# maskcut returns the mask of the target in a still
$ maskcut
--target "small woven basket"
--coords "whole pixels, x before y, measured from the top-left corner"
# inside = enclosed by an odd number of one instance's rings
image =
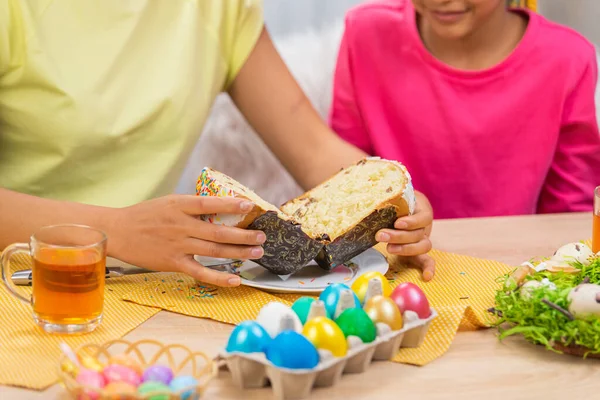
[[[154,340],[143,340],[132,342],[120,339],[111,341],[101,345],[87,344],[75,349],[75,354],[79,357],[94,357],[103,364],[107,365],[109,358],[117,354],[125,354],[136,360],[144,369],[149,366],[158,364],[167,366],[172,369],[174,376],[188,375],[194,377],[199,383],[195,386],[183,388],[177,392],[161,392],[157,391],[145,394],[115,393],[108,393],[104,390],[82,385],[77,382],[74,375],[62,368],[69,360],[67,356],[63,354],[58,365],[60,382],[73,397],[83,400],[100,400],[117,399],[138,400],[154,398],[159,398],[163,400],[191,400],[200,398],[204,392],[210,380],[216,376],[218,366],[206,354],[199,352],[195,352],[185,346],[177,344],[166,345]]]

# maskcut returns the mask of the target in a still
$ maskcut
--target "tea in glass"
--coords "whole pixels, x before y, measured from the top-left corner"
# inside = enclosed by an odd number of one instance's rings
[[[106,260],[106,237],[104,233],[89,227],[77,225],[58,225],[44,228],[32,236],[29,244],[14,244],[7,247],[2,257],[2,274],[4,282],[14,295],[26,302],[31,303],[35,322],[46,332],[59,333],[83,333],[93,331],[101,322],[103,310]],[[33,260],[32,277],[32,295],[30,300],[21,295],[9,284],[6,271],[12,255],[20,252],[29,253]]]

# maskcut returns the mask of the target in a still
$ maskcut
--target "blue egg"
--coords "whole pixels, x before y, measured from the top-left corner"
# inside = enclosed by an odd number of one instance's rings
[[[261,325],[254,321],[246,321],[239,324],[232,332],[229,338],[226,348],[226,352],[235,352],[250,353],[265,352],[266,348],[272,339],[267,332]]]
[[[319,359],[319,355],[317,350],[313,344],[304,336],[294,331],[285,331],[280,333],[277,337],[273,339],[267,348],[266,353],[267,359],[277,367],[292,369],[311,369],[318,365]]]
[[[194,389],[198,384],[197,380],[191,376],[181,376],[175,378],[171,381],[169,385],[172,391],[177,393],[181,390],[188,388],[190,389],[185,391],[180,394],[181,400],[187,400],[194,393]]]
[[[355,301],[355,308],[361,308],[360,301],[356,295],[347,285],[339,283],[335,283],[330,285],[324,290],[320,293],[319,299],[324,302],[326,310],[331,317],[334,317],[337,305],[341,295],[342,291],[349,290],[353,294]]]

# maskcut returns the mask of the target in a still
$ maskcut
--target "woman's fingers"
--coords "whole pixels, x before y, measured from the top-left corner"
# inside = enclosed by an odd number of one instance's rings
[[[261,231],[244,229],[209,223],[190,217],[188,225],[186,230],[188,235],[193,238],[219,243],[230,244],[254,246],[261,246],[266,240],[266,235]]]
[[[222,258],[246,260],[260,259],[264,253],[264,251],[261,246],[247,246],[219,243],[191,238],[187,238],[183,244],[183,251],[187,254],[204,256],[214,258]]]
[[[221,287],[232,287],[239,286],[241,282],[240,277],[236,275],[217,271],[207,268],[194,260],[192,256],[186,258],[181,264],[181,271],[199,281]]]
[[[224,214],[245,214],[253,210],[254,204],[246,199],[233,197],[202,196],[186,195],[178,195],[170,198],[170,203],[188,215]]]

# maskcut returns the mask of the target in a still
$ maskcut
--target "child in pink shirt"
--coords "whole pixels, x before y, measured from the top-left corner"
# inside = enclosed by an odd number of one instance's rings
[[[336,70],[330,124],[340,136],[370,154],[400,161],[410,170],[416,189],[424,193],[431,201],[436,219],[560,212],[588,211],[592,209],[594,187],[600,184],[600,140],[594,98],[597,79],[596,53],[594,46],[572,29],[550,22],[531,10],[508,10],[503,0],[381,0],[355,7],[348,14]]]

